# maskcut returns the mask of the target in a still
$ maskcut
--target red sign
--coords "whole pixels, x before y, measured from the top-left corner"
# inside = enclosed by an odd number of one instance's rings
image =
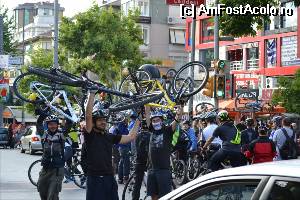
[[[272,100],[272,96],[274,91],[274,89],[262,89],[262,100],[267,101],[268,101]]]
[[[201,6],[199,5],[204,4],[204,0],[166,0],[166,3],[169,4],[174,5],[178,5],[182,4],[189,5],[194,4],[196,6]]]

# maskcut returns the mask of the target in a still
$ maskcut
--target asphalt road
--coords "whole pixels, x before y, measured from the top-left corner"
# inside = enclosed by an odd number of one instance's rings
[[[39,195],[36,189],[36,187],[31,184],[28,178],[27,173],[30,164],[41,157],[41,154],[37,155],[21,154],[20,150],[0,149],[0,200],[40,200]],[[74,183],[70,182],[71,183],[63,184],[63,188],[60,194],[60,199],[65,200],[85,200],[86,191],[77,187]],[[123,185],[119,185],[119,198],[123,190]]]

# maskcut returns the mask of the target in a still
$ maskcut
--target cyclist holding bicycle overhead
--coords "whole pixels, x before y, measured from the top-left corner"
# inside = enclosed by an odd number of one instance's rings
[[[170,167],[170,157],[172,149],[172,143],[173,135],[181,118],[183,106],[179,106],[177,112],[175,119],[170,126],[165,126],[163,122],[164,118],[162,113],[158,112],[152,112],[150,116],[150,108],[146,105],[145,109],[147,124],[151,133],[149,144],[149,164],[147,182],[147,194],[152,197],[152,200],[155,200],[171,192],[172,188],[172,179]]]
[[[222,148],[217,151],[210,159],[208,164],[208,168],[212,171],[220,170],[221,162],[226,159],[229,159],[231,166],[234,167],[240,166],[242,165],[241,142],[241,134],[234,124],[230,119],[227,111],[223,110],[218,113],[217,117],[221,125],[215,129],[212,136],[208,139],[203,147],[204,150],[213,142],[215,138],[219,137],[222,141]]]
[[[108,116],[101,110],[97,109],[93,111],[93,108],[96,90],[90,90],[89,92],[88,101],[86,109],[86,130],[84,134],[85,140],[85,156],[87,168],[87,187],[86,200],[118,200],[118,186],[114,176],[112,162],[112,150],[113,144],[125,144],[133,141],[136,137],[140,123],[141,122],[137,119],[133,127],[128,135],[113,135],[108,133],[107,129],[107,120]]]

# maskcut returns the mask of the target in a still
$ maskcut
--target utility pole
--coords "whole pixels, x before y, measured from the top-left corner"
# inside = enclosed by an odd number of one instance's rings
[[[23,20],[22,35],[22,45],[23,61],[23,65],[25,65],[25,8],[23,8]],[[22,124],[25,124],[25,107],[23,99],[22,102]]]
[[[214,17],[214,60],[218,60],[219,58],[219,17],[220,16],[216,15]],[[216,76],[218,73],[218,71],[215,67],[214,72],[215,72],[214,85],[214,93],[213,91],[214,102],[215,108],[218,108],[218,100],[216,92]],[[219,0],[215,0],[215,5],[213,6],[217,7],[219,3]]]
[[[4,47],[2,46],[4,46],[3,35],[3,17],[4,16],[0,15],[0,55],[3,55],[4,51]],[[0,127],[3,127],[3,113],[4,107],[2,103],[0,105]]]
[[[54,3],[54,54],[53,58],[54,64],[54,68],[59,68],[58,59],[58,21],[59,7],[58,0],[55,0]]]
[[[191,26],[192,30],[192,46],[191,57],[191,61],[195,61],[195,41],[196,25],[196,19],[193,19],[192,22],[192,28]],[[191,119],[193,115],[193,97],[194,96],[190,97],[188,104],[188,113],[189,119]],[[193,64],[191,68],[190,67],[189,75],[193,82],[194,80],[194,69]],[[193,90],[193,88],[190,89]]]

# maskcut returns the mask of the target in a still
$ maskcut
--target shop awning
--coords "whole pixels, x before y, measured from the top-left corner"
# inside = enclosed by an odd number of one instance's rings
[[[3,112],[3,118],[9,119],[13,119],[13,118],[17,120],[17,122],[22,122],[22,107],[20,106],[6,106]],[[24,116],[24,121],[27,122],[36,122],[37,118],[33,115],[25,111]]]

